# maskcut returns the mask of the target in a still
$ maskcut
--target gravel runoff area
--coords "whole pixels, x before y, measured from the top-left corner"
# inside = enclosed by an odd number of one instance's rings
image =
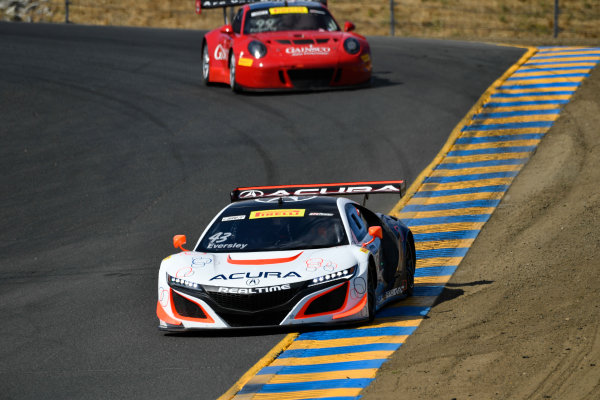
[[[373,384],[365,390],[363,400],[416,399],[600,399],[600,85],[600,68],[596,68],[561,113],[560,117],[543,140],[525,168],[516,179],[425,320],[418,329],[382,368]]]

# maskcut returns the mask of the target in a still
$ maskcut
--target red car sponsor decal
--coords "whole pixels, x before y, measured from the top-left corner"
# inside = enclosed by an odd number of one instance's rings
[[[310,46],[302,47],[289,47],[285,49],[286,54],[293,56],[319,55],[329,55],[331,51],[331,47],[321,46],[314,46]]]

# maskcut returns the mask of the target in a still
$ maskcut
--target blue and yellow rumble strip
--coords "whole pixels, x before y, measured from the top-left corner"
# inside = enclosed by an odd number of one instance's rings
[[[414,297],[396,303],[381,310],[372,324],[356,328],[320,331],[289,335],[219,399],[310,399],[347,400],[359,398],[362,390],[373,380],[378,369],[417,328],[432,306],[516,176],[559,115],[561,110],[600,59],[600,48],[560,47],[532,48],[487,91],[454,131],[437,158],[420,176],[404,198],[392,211],[410,227],[415,237],[417,253],[416,287]]]

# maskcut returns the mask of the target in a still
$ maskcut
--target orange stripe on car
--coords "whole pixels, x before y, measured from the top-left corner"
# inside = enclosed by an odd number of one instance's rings
[[[227,260],[229,264],[241,265],[261,265],[274,264],[285,263],[293,261],[297,259],[303,252],[301,252],[296,255],[291,257],[285,258],[261,259],[236,260],[232,259],[229,254]]]
[[[157,317],[162,321],[168,324],[173,325],[179,325],[183,324],[181,322],[174,319],[167,314],[164,310],[160,303],[160,302],[157,301],[157,310],[156,308]]]
[[[302,308],[295,317],[295,319],[301,319],[333,314],[345,308],[347,304],[348,300],[348,295],[349,285],[347,281],[333,287],[326,291],[310,299]],[[343,285],[348,285],[346,292],[346,297],[343,305],[339,309],[315,314],[305,315],[305,312],[312,303],[312,302],[321,297],[341,287]]]
[[[333,318],[334,320],[350,316],[355,314],[359,312],[363,309],[367,302],[367,295],[365,294],[358,304],[349,310],[346,311],[339,314],[334,315]]]

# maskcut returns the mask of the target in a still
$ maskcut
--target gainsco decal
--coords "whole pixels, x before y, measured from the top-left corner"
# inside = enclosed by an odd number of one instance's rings
[[[285,49],[286,54],[293,56],[320,55],[329,55],[331,51],[331,47],[324,47],[320,46],[314,47],[312,45],[308,47],[289,47]]]
[[[278,291],[287,290],[291,288],[289,284],[284,284],[282,285],[276,285],[268,287],[252,288],[239,288],[219,287],[217,291],[220,293],[245,294],[256,294],[273,292]]]
[[[270,210],[254,211],[250,213],[249,219],[271,218],[280,217],[303,217],[305,213],[305,209],[279,209],[275,210]]]
[[[301,275],[293,271],[292,271],[282,276],[282,272],[261,272],[253,273],[249,272],[245,273],[234,273],[227,276],[223,274],[217,275],[213,277],[208,281],[219,280],[231,280],[253,278],[275,278],[282,279],[294,277],[297,278],[301,278]]]

